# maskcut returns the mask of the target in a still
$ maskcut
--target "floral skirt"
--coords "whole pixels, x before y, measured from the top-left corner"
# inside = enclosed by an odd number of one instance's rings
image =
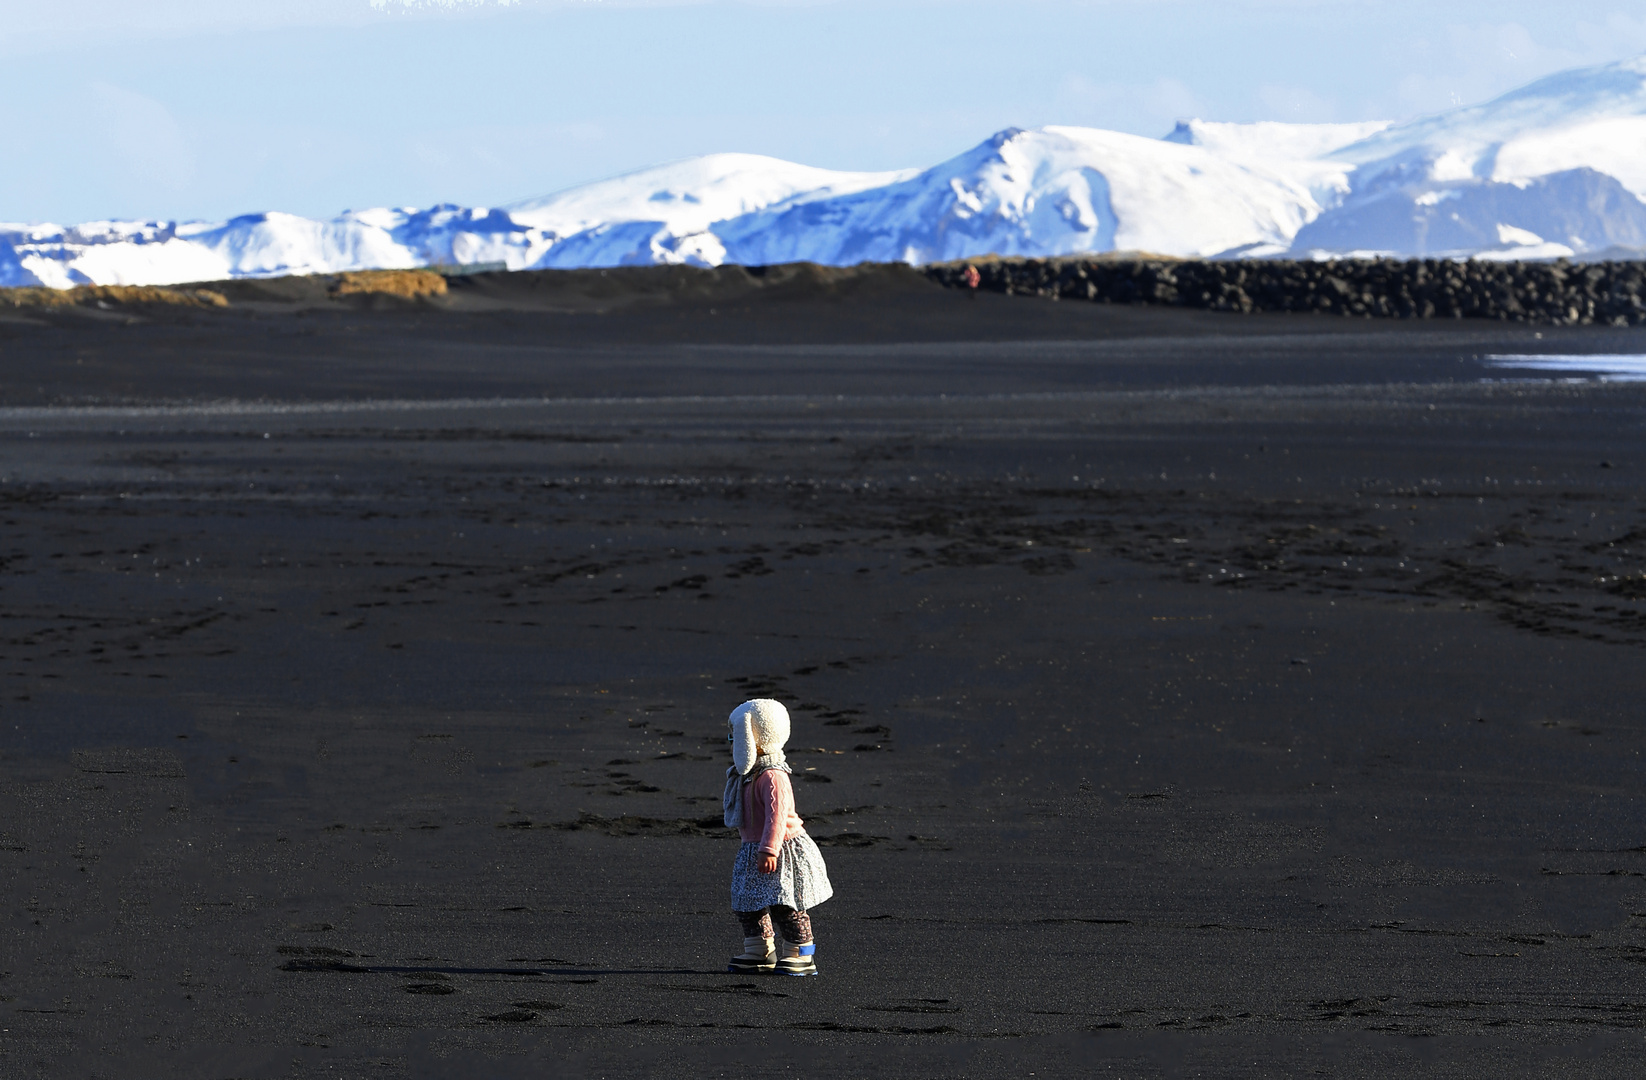
[[[759,911],[773,905],[780,905],[804,912],[831,898],[833,891],[822,855],[814,841],[802,832],[781,844],[776,871],[767,875],[759,872],[759,864],[763,856],[756,843],[743,843],[734,863],[731,892],[733,910],[743,912]]]

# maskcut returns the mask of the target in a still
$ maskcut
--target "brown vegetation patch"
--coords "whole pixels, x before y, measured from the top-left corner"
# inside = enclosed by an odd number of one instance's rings
[[[16,308],[61,308],[79,305],[98,304],[103,306],[131,304],[151,304],[196,307],[228,307],[230,302],[223,294],[214,290],[198,288],[173,288],[150,286],[94,286],[60,289],[41,287],[28,287],[0,289],[0,303]]]
[[[448,295],[447,280],[440,274],[424,270],[374,270],[341,273],[330,289],[334,296],[377,294],[413,299]]]

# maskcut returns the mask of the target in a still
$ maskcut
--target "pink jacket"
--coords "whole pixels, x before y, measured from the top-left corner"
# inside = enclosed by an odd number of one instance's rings
[[[754,780],[746,784],[742,793],[742,814],[739,832],[743,843],[757,843],[764,854],[776,856],[783,842],[803,833],[803,821],[796,815],[793,791],[789,774],[780,769],[766,769]]]

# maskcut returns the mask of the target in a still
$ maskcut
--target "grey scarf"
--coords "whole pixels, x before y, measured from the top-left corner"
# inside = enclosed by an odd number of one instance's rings
[[[741,824],[743,786],[757,778],[764,770],[773,769],[792,774],[792,770],[787,763],[770,755],[764,754],[757,757],[747,776],[738,773],[735,766],[728,767],[723,797],[724,823],[728,828],[739,828]]]

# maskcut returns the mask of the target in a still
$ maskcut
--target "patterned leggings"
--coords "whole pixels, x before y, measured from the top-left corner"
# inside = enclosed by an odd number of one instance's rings
[[[814,940],[809,913],[780,905],[774,905],[767,909],[750,912],[734,912],[741,923],[745,937],[773,937],[773,917],[786,940],[793,944],[810,944]]]

